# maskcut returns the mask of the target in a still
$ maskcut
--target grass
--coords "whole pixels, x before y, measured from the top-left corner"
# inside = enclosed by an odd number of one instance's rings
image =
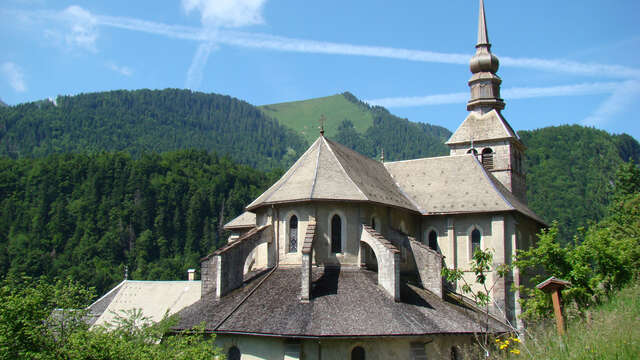
[[[316,140],[319,135],[319,120],[321,115],[324,115],[326,119],[325,126],[325,134],[329,137],[335,136],[338,127],[343,120],[347,119],[352,122],[357,132],[364,133],[367,129],[373,125],[373,118],[372,114],[369,110],[350,101],[343,94],[338,94],[331,96],[311,99],[307,100],[291,102],[260,106],[260,110],[266,115],[271,117],[277,119],[279,123],[288,127],[301,134],[307,141],[310,144]]]
[[[634,360],[640,358],[640,282],[619,291],[609,302],[588,310],[591,315],[586,318],[575,319],[568,322],[566,335],[562,337],[557,336],[554,323],[550,323],[529,329],[524,343],[514,345],[513,341],[501,350],[495,349],[489,359],[556,359],[560,360],[587,359],[605,359]],[[520,354],[514,354],[509,351],[515,348],[519,349]]]

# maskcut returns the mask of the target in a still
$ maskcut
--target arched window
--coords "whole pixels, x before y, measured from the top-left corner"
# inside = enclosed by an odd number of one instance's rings
[[[474,156],[477,156],[478,153],[476,149],[469,149],[467,152],[467,154],[469,154],[473,153]]]
[[[238,347],[234,346],[232,346],[228,351],[227,356],[227,360],[240,360],[241,358],[241,353]]]
[[[289,247],[288,252],[293,253],[297,252],[298,236],[298,219],[296,215],[292,215],[290,219],[289,220]]]
[[[342,253],[342,220],[339,215],[335,214],[331,220],[331,253]]]
[[[486,148],[482,150],[482,165],[488,170],[489,170],[493,169],[494,165],[493,158],[493,152],[491,148]]]
[[[460,360],[460,357],[459,352],[456,346],[452,346],[451,348],[450,357],[451,360]]]
[[[351,353],[351,360],[365,360],[365,349],[360,346],[354,347]]]
[[[480,231],[476,228],[471,232],[471,257],[478,250],[480,250],[481,236],[481,235]]]
[[[436,250],[437,250],[438,246],[437,241],[437,234],[435,230],[431,230],[428,235],[428,244],[431,249]]]

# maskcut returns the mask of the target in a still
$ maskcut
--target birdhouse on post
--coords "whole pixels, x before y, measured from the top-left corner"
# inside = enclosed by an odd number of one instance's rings
[[[560,291],[567,287],[571,286],[570,282],[563,280],[557,278],[552,276],[546,280],[536,286],[540,290],[546,293],[551,293],[553,304],[555,318],[557,327],[557,331],[559,335],[564,335],[564,321],[562,313],[561,298]]]

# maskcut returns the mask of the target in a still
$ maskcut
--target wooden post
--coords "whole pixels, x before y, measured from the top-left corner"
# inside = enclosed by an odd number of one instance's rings
[[[557,329],[558,334],[561,336],[565,333],[564,321],[562,313],[561,300],[561,296],[560,291],[566,287],[571,286],[570,282],[556,278],[552,276],[548,279],[537,285],[536,287],[541,290],[547,293],[551,293]]]
[[[555,319],[556,319],[557,331],[559,335],[564,335],[564,322],[561,307],[560,293],[558,290],[554,290],[551,295],[552,297],[554,311]]]

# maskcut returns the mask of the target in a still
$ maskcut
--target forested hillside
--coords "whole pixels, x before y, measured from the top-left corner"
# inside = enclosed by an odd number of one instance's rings
[[[239,214],[245,206],[274,181],[275,177],[202,151],[181,151],[155,155],[142,155],[137,161],[123,153],[106,153],[91,155],[66,154],[34,159],[18,159],[0,158],[0,273],[3,277],[8,274],[67,276],[88,285],[96,286],[99,294],[123,279],[125,263],[133,279],[184,279],[188,268],[199,268],[199,259],[225,240],[222,225]]]
[[[39,157],[54,153],[90,153],[106,151],[125,151],[138,158],[142,153],[161,152],[183,149],[202,149],[228,155],[236,161],[263,169],[288,166],[306,147],[304,140],[294,132],[262,114],[257,108],[243,101],[227,96],[194,92],[187,90],[166,89],[158,90],[115,91],[58,97],[55,104],[47,100],[0,108],[0,154],[12,157],[34,156]]]
[[[448,148],[443,144],[451,135],[450,131],[442,127],[423,123],[412,122],[394,115],[384,108],[379,106],[371,106],[359,100],[352,93],[346,92],[341,94],[326,97],[293,102],[261,106],[260,109],[266,114],[275,118],[282,124],[295,130],[306,138],[310,143],[317,138],[320,117],[325,116],[325,135],[370,157],[378,157],[383,149],[387,160],[398,160],[443,155],[448,154]]]
[[[609,203],[615,174],[620,164],[631,159],[637,163],[640,158],[640,144],[627,134],[612,135],[604,131],[576,125],[566,125],[518,132],[523,142],[527,146],[525,164],[527,172],[527,195],[530,207],[549,222],[556,219],[559,223],[560,238],[563,243],[571,242],[576,229],[586,226],[590,221],[594,222],[602,219]]]

